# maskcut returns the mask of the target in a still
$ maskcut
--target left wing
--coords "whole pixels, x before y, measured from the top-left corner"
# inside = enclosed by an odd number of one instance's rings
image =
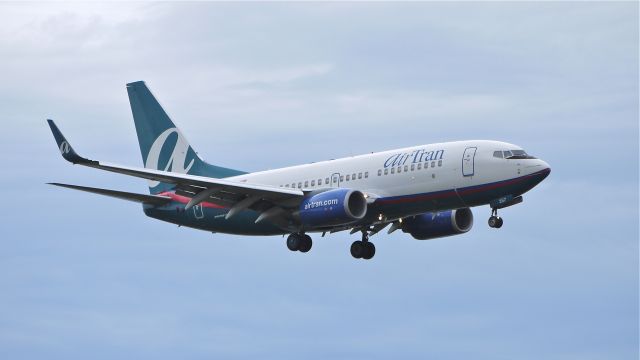
[[[304,197],[304,192],[298,189],[283,188],[265,185],[242,183],[236,181],[142,168],[131,167],[105,163],[85,158],[77,154],[52,120],[47,120],[62,156],[68,161],[80,165],[160,182],[174,184],[176,188],[176,192],[192,198],[185,208],[188,209],[204,201],[209,202],[231,208],[225,217],[229,218],[245,209],[250,208],[261,213],[256,222],[274,218],[290,216],[291,212],[287,211],[298,206]]]
[[[47,183],[51,185],[88,192],[130,201],[157,206],[161,206],[166,204],[172,200],[171,197],[159,195],[152,195],[140,194],[114,190],[81,186],[68,184],[54,183]]]

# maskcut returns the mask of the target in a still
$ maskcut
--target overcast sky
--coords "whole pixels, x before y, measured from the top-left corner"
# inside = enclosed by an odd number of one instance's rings
[[[0,144],[3,245],[0,254],[0,359],[223,358],[265,358],[604,359],[638,359],[638,3],[491,3],[242,3],[0,4]],[[145,181],[70,165],[61,159],[44,119],[53,117],[79,153],[100,160],[136,166],[142,165],[124,84],[144,79],[198,152],[211,163],[252,171],[433,142],[467,139],[495,139],[517,144],[551,164],[551,176],[525,196],[524,203],[500,212],[506,223],[500,231],[488,228],[489,207],[474,208],[475,228],[463,236],[421,242],[401,233],[375,235],[376,257],[367,262],[352,259],[348,248],[358,235],[338,234],[316,239],[310,254],[290,253],[281,237],[242,237],[202,232],[147,219],[139,205],[44,185],[51,181],[146,192]]]

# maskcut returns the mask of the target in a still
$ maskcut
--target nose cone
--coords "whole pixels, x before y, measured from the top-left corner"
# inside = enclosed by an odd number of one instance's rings
[[[550,174],[551,170],[550,165],[544,161],[543,160],[539,160],[540,162],[540,166],[541,170],[538,170],[534,175],[536,178],[536,183],[539,183],[545,179]]]
[[[549,164],[542,160],[540,160],[543,168],[547,175],[549,175],[551,171],[551,169]]]

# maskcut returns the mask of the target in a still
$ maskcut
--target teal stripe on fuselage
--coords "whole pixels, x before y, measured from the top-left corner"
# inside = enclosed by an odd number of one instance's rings
[[[264,222],[256,224],[255,221],[259,215],[256,211],[248,210],[244,211],[229,219],[225,219],[228,208],[216,208],[197,206],[185,211],[184,204],[177,202],[171,202],[164,206],[160,207],[156,207],[145,205],[143,208],[146,215],[153,218],[179,225],[207,231],[243,235],[272,235],[283,234],[282,230],[268,222]]]

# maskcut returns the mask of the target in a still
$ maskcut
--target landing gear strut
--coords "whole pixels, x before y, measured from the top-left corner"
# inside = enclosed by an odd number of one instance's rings
[[[492,208],[492,214],[488,221],[488,223],[489,227],[494,228],[501,228],[503,224],[503,219],[497,215],[497,208]]]
[[[310,236],[302,233],[298,234],[299,233],[293,233],[288,236],[286,244],[289,250],[294,251],[299,251],[305,253],[309,251],[312,247],[312,240]]]
[[[369,236],[367,230],[362,230],[362,240],[353,242],[351,246],[350,251],[352,256],[357,259],[361,258],[367,260],[371,259],[375,254],[375,245],[369,241]]]

